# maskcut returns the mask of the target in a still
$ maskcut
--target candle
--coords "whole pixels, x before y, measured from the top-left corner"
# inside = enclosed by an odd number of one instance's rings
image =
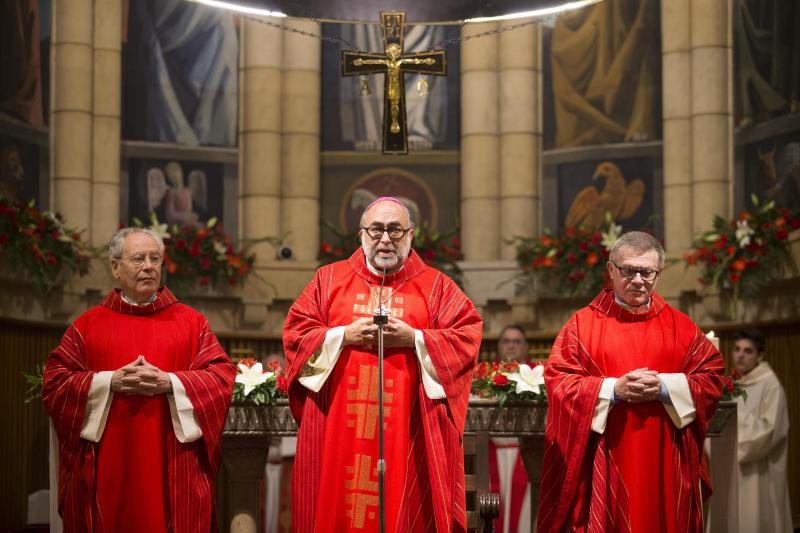
[[[709,331],[709,332],[706,336],[712,343],[717,350],[719,350],[719,338],[715,336],[713,329],[712,331]]]

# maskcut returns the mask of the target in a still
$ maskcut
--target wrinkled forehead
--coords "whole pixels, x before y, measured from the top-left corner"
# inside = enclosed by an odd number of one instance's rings
[[[364,215],[364,225],[369,226],[375,224],[380,224],[387,226],[394,224],[399,225],[403,227],[407,227],[409,220],[408,214],[404,206],[392,201],[386,201],[375,204],[366,211]]]
[[[160,251],[156,239],[144,233],[133,233],[126,236],[123,242],[123,254],[130,256],[140,253],[159,253]]]
[[[619,248],[618,257],[618,262],[619,266],[656,270],[659,268],[659,256],[657,251],[653,249],[644,252],[640,252],[628,246],[623,246]]]

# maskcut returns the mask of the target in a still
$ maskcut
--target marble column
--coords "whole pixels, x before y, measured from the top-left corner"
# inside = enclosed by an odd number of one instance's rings
[[[94,49],[92,139],[91,226],[91,243],[96,246],[105,245],[119,226],[120,129],[121,97],[121,52],[122,0],[95,0],[94,11]]]
[[[267,236],[277,237],[281,234],[282,108],[281,90],[282,84],[283,32],[277,28],[245,19],[241,27],[240,48],[240,109],[239,126],[240,130],[239,157],[240,190],[239,195],[239,220],[240,236],[244,241]],[[256,266],[262,266],[273,259],[275,254],[274,248],[265,242],[252,247],[257,255]]]
[[[537,23],[507,31],[499,34],[499,225],[500,259],[516,259],[516,246],[503,241],[514,236],[531,237],[539,233],[539,188],[541,173],[542,124],[541,117],[542,112],[541,25]],[[519,20],[500,23],[501,27],[519,24]]]
[[[691,247],[693,229],[692,216],[692,154],[691,79],[692,65],[690,31],[690,0],[672,0],[661,3],[663,146],[663,169],[664,235],[666,248],[669,255],[679,257],[682,251]]]
[[[315,261],[319,250],[320,152],[320,63],[321,45],[318,39],[285,30],[283,38],[283,116],[282,183],[281,229],[294,250],[295,259],[302,261]],[[318,34],[322,31],[318,22],[292,20],[285,25],[309,33]]]
[[[90,230],[92,204],[93,54],[93,29],[94,13],[92,0],[60,0],[53,3],[53,25],[51,51],[50,167],[51,185],[51,208],[63,214],[69,226]]]
[[[717,214],[727,219],[730,215],[732,175],[733,171],[732,24],[732,0],[691,0],[689,17],[691,41],[691,96],[692,182],[692,231],[697,233],[710,228],[713,216]]]
[[[461,144],[460,155],[461,193],[461,238],[465,261],[498,260],[500,250],[499,225],[499,129],[498,39],[497,35],[487,35],[479,39],[463,40],[461,44]],[[461,31],[462,39],[475,34],[497,29],[498,23],[465,24]]]

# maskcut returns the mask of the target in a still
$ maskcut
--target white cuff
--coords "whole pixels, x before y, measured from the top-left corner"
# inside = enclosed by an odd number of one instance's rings
[[[613,395],[617,378],[605,378],[601,386],[595,406],[591,426],[592,431],[600,434],[604,433],[608,416],[611,406],[611,399]]]
[[[431,399],[443,399],[447,396],[440,382],[426,346],[422,331],[415,329],[415,348],[421,369],[421,378],[426,395]]]
[[[344,338],[345,326],[338,326],[327,331],[319,356],[315,360],[307,362],[301,372],[303,374],[310,370],[310,375],[303,375],[297,379],[305,387],[314,392],[319,392],[330,374],[341,353]]]
[[[111,381],[114,371],[103,371],[97,373],[93,376],[86,407],[86,411],[83,426],[80,435],[81,438],[94,442],[99,442],[102,436],[113,396],[111,392]]]
[[[656,375],[661,381],[663,386],[667,388],[671,403],[663,403],[664,407],[675,426],[681,429],[696,419],[696,412],[686,376],[684,373],[660,373]]]
[[[167,396],[169,406],[174,430],[177,440],[182,443],[187,443],[195,441],[202,437],[202,431],[196,420],[192,404],[180,379],[173,373],[168,373],[172,386],[173,392]]]

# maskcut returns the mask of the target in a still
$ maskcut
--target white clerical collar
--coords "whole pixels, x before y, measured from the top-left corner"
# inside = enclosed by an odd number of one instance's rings
[[[134,306],[146,306],[152,304],[158,296],[158,292],[154,292],[151,296],[147,301],[143,303],[139,303],[132,299],[127,297],[124,293],[121,293],[122,300],[127,303]]]
[[[652,300],[651,298],[645,303],[637,307],[634,307],[627,304],[620,298],[615,291],[615,302],[619,305],[624,309],[630,312],[635,314],[642,313],[647,311]]]
[[[379,276],[383,276],[383,271],[377,269],[371,264],[369,260],[368,261],[365,256],[366,265],[367,265],[369,271],[374,274]],[[393,274],[400,271],[405,267],[404,262],[397,271],[390,272],[387,272],[387,276],[389,274]]]

